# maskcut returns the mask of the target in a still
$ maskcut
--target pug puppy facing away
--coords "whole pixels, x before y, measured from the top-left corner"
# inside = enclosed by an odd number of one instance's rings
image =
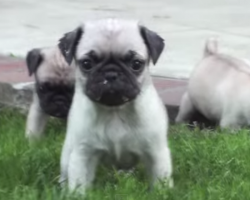
[[[37,139],[41,137],[43,133],[47,120],[49,116],[66,119],[72,100],[74,92],[74,67],[68,65],[58,46],[46,48],[40,49],[33,49],[28,52],[26,58],[26,62],[28,70],[30,76],[34,74],[35,80],[35,85],[33,97],[33,101],[30,107],[27,119],[26,130],[26,136],[30,139]]]
[[[176,118],[176,122],[187,122],[192,115],[197,111],[203,115],[209,120],[217,122],[223,128],[229,128],[236,129],[244,125],[250,125],[250,104],[249,100],[250,96],[250,66],[243,60],[235,58],[231,56],[219,53],[217,49],[218,43],[213,37],[207,40],[204,53],[204,56],[200,63],[196,66],[190,78],[187,91],[183,96],[181,103],[179,112]]]
[[[171,177],[172,171],[171,156],[167,141],[168,119],[165,108],[153,84],[149,71],[149,64],[151,60],[155,65],[164,48],[164,40],[154,32],[134,21],[118,19],[102,19],[104,20],[89,21],[74,30],[60,39],[59,46],[69,65],[74,62],[76,66],[75,81],[75,91],[68,119],[67,132],[61,156],[61,174],[60,181],[63,185],[67,179],[70,191],[77,189],[80,193],[84,194],[85,189],[89,187],[94,179],[96,168],[99,162],[105,160],[120,166],[134,166],[138,157],[144,163],[151,179],[151,186],[159,180],[167,180],[167,184],[172,185]]]

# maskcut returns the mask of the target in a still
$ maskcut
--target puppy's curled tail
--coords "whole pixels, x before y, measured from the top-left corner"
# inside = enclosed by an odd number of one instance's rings
[[[210,56],[217,53],[218,51],[218,43],[217,39],[213,38],[208,38],[205,45],[204,54],[205,57]]]

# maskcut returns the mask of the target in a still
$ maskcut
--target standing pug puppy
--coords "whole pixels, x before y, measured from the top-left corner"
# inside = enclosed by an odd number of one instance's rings
[[[74,62],[76,65],[76,83],[74,96],[68,119],[68,123],[67,132],[61,156],[61,182],[68,180],[70,190],[79,189],[83,194],[86,188],[90,186],[95,176],[95,170],[100,160],[107,160],[120,166],[127,165],[133,166],[136,158],[140,158],[144,163],[151,179],[152,186],[158,180],[168,180],[171,186],[171,178],[172,171],[171,156],[167,141],[168,123],[168,119],[165,108],[152,82],[148,65],[151,60],[155,65],[164,48],[164,42],[162,38],[154,32],[140,25],[135,21],[130,21],[114,19],[103,19],[105,20],[89,21],[61,39],[59,45],[68,63]]]
[[[243,125],[250,125],[250,104],[249,100],[250,96],[250,67],[245,61],[223,54],[217,52],[217,41],[213,39],[209,39],[206,44],[203,58],[196,68],[194,70],[190,78],[187,91],[184,95],[182,99],[179,112],[175,122],[187,122],[194,113],[194,112],[198,111],[208,119],[219,123],[221,127],[239,128]]]
[[[51,116],[59,118],[65,118],[67,117],[72,100],[74,92],[74,67],[69,66],[61,52],[57,46],[50,48],[38,49],[34,49],[28,52],[26,58],[26,62],[30,77],[33,73],[35,77],[35,86],[34,90],[33,101],[30,108],[27,120],[26,129],[26,136],[30,139],[36,139],[41,137],[43,133],[48,117]]]

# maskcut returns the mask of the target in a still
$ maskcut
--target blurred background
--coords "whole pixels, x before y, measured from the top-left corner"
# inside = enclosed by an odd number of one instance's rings
[[[207,38],[212,36],[218,38],[220,42],[220,48],[222,52],[229,53],[244,58],[250,58],[250,0],[141,0],[107,0],[103,1],[99,0],[44,0],[40,1],[32,0],[0,0],[0,54],[19,56],[24,57],[31,48],[55,45],[57,41],[64,33],[72,30],[79,24],[86,20],[105,17],[117,17],[138,19],[149,28],[157,32],[165,39],[166,47],[164,52],[158,64],[151,67],[152,74],[165,77],[188,78],[192,69],[201,58],[203,51],[204,43]]]

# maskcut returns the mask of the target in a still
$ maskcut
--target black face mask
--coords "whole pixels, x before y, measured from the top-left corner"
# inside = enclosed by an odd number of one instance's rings
[[[49,115],[52,116],[60,118],[67,118],[68,113],[71,105],[74,92],[74,85],[69,85],[53,84],[49,82],[45,82],[41,83],[37,82],[36,85],[36,89],[38,97],[39,97],[40,105],[44,112]]]
[[[119,59],[114,56],[109,57],[97,63],[92,62],[92,66],[86,65],[86,60],[78,61],[78,65],[82,72],[87,78],[86,86],[84,92],[91,100],[107,106],[119,106],[124,104],[135,99],[140,92],[140,87],[137,78],[143,70],[144,66],[144,62],[142,67],[135,70],[131,66],[130,60]]]

